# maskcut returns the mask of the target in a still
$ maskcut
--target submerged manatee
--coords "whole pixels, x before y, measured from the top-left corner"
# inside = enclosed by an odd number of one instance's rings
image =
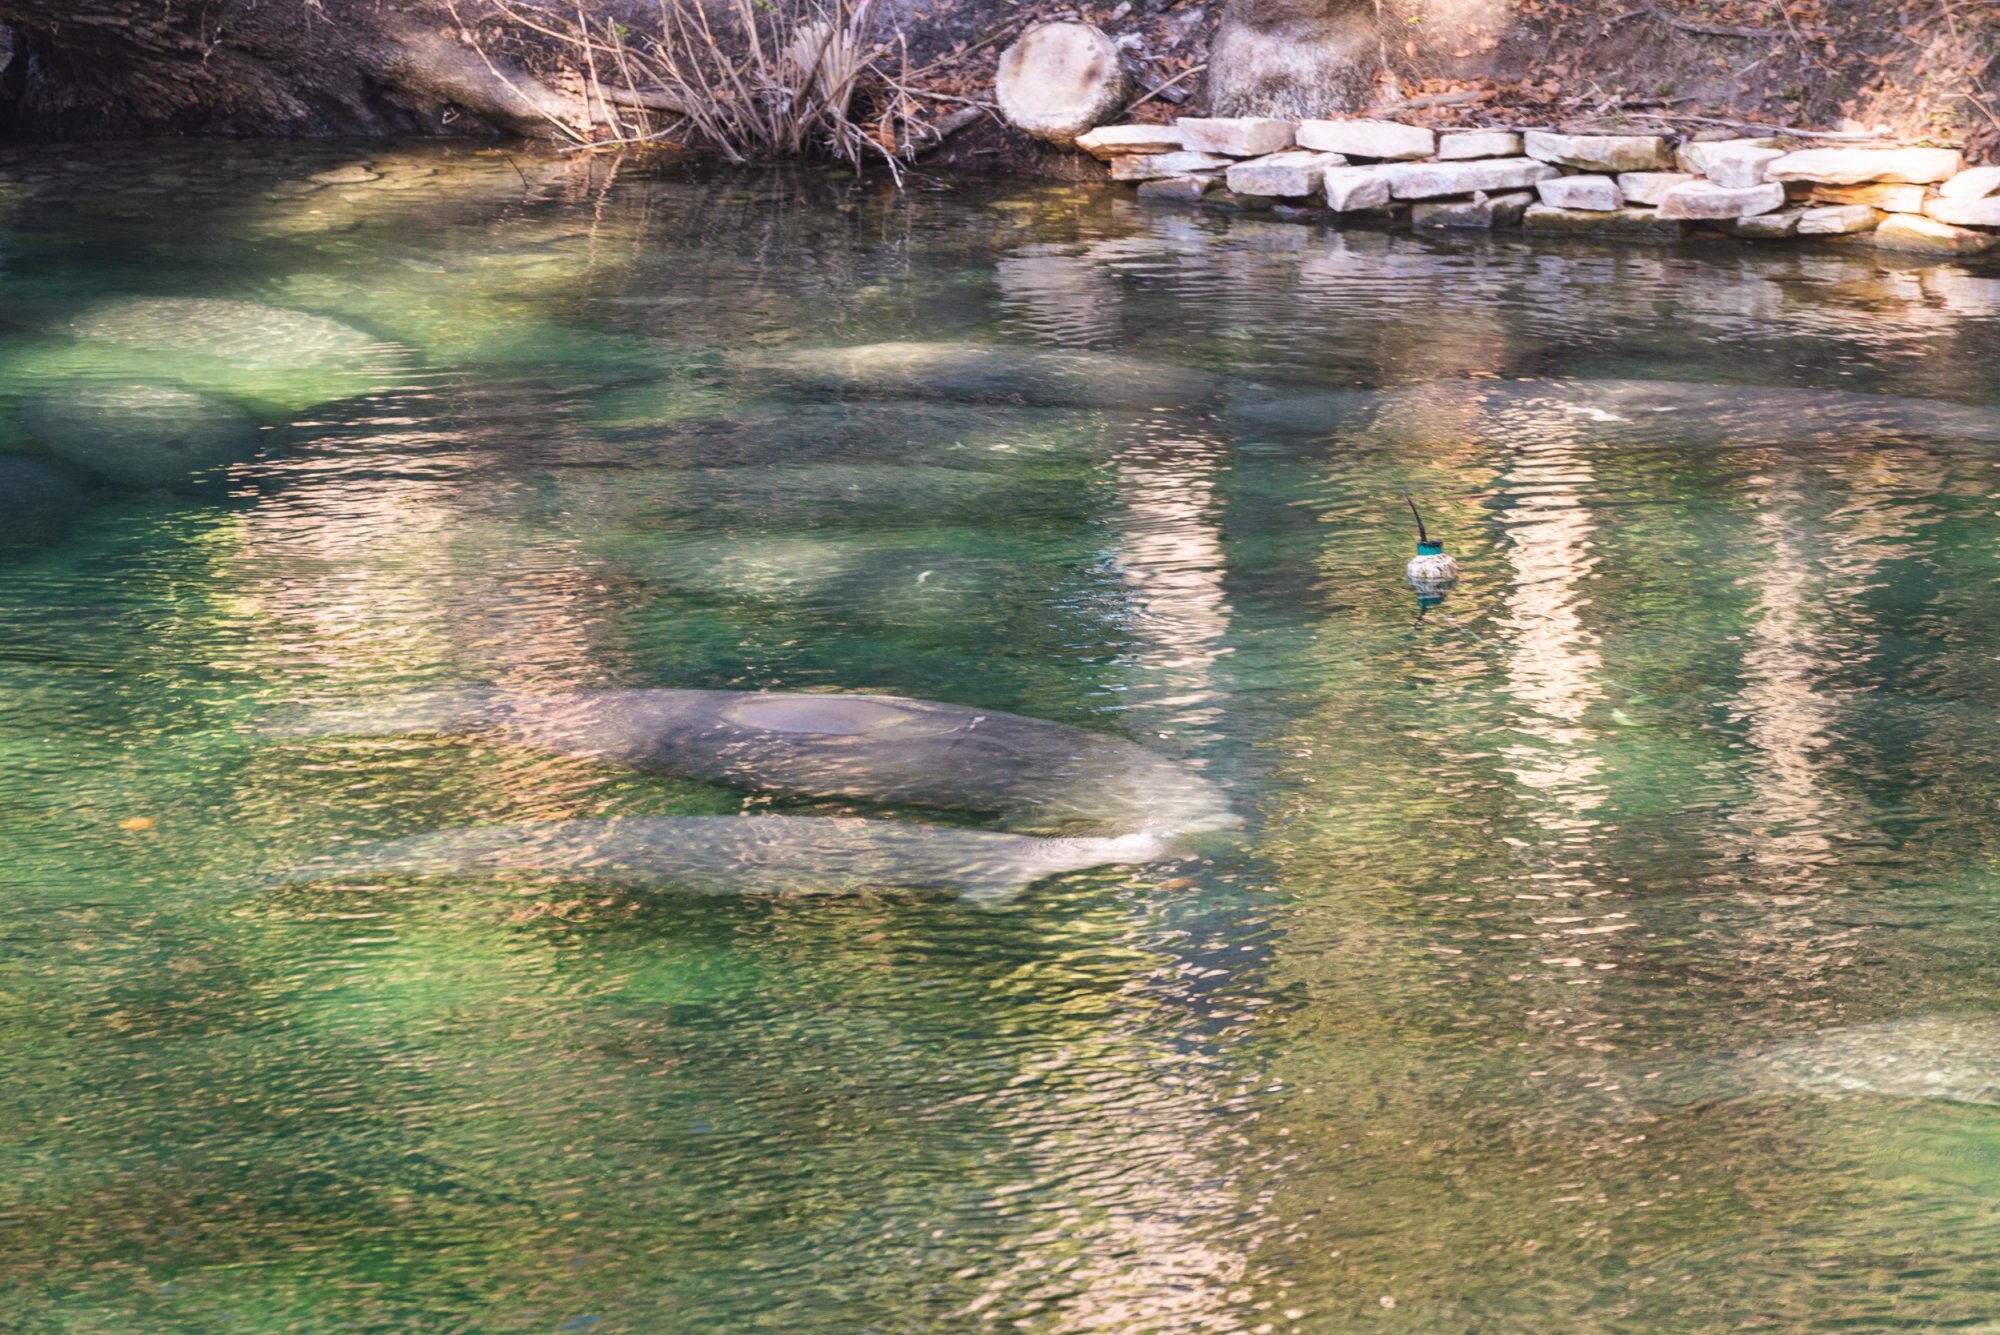
[[[50,453],[124,486],[186,489],[215,484],[217,470],[253,457],[261,441],[261,426],[253,417],[228,403],[168,386],[140,383],[70,385],[25,396],[20,405],[20,419],[28,434]]]
[[[1214,377],[1193,369],[1122,356],[957,342],[889,342],[862,346],[803,349],[773,357],[745,358],[742,369],[800,388],[863,398],[925,398],[1054,406],[1121,408],[1185,407],[1213,397],[1219,387]]]
[[[1123,739],[1003,712],[883,695],[832,695],[690,690],[631,690],[544,695],[468,692],[423,697],[382,708],[325,715],[295,730],[319,735],[436,732],[480,733],[566,755],[613,761],[644,769],[736,788],[937,807],[1007,816],[1016,828],[1172,835],[1222,829],[1239,823],[1219,788],[1175,762]]]
[[[1913,398],[1843,391],[1641,380],[1445,382],[1389,389],[1286,393],[1266,386],[1238,394],[1231,409],[1234,419],[1254,432],[1312,436],[1361,432],[1388,438],[1462,432],[1539,437],[1553,434],[1649,446],[1697,445],[1715,447],[1858,443],[1884,437],[2000,442],[2000,409]]]
[[[307,864],[274,878],[286,883],[382,876],[415,877],[530,876],[725,893],[851,893],[872,889],[951,891],[967,903],[1004,903],[1023,888],[1046,877],[1100,866],[1146,862],[1169,855],[1164,841],[1143,834],[1112,838],[1050,838],[862,819],[770,816],[709,816],[538,823],[446,830],[368,846]]]
[[[1073,511],[1079,501],[1077,485],[1040,479],[1020,480],[1003,474],[921,465],[799,463],[758,467],[623,470],[598,470],[561,477],[541,501],[568,515],[589,515],[593,524],[657,524],[662,516],[727,514],[763,525],[805,527],[915,526],[941,522],[993,521],[997,515],[1017,516],[1024,522]]]
[[[1890,1023],[1834,1029],[1728,1060],[1724,1068],[1751,1089],[1795,1089],[1832,1096],[1868,1095],[2000,1106],[2000,1022],[1946,1017],[1924,1017]]]
[[[250,370],[327,366],[376,356],[384,346],[371,336],[341,322],[323,316],[251,302],[205,298],[136,298],[105,302],[69,320],[65,331],[77,338],[152,351],[191,354],[217,359]]]

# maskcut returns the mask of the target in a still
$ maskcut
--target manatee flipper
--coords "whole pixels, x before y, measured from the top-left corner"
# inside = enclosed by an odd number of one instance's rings
[[[479,877],[584,880],[646,888],[746,894],[848,894],[871,890],[948,891],[972,907],[1001,907],[1037,880],[1093,867],[1150,861],[1166,855],[1164,843],[1146,836],[1093,839],[1047,839],[994,832],[863,819],[771,816],[714,816],[529,823],[440,831],[364,846],[267,877],[275,885],[386,876],[449,879]]]

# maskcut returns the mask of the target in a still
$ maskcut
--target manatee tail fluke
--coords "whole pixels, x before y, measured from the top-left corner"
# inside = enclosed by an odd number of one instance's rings
[[[1106,866],[1154,862],[1173,856],[1172,839],[1157,834],[1137,833],[1114,836],[1086,837],[1024,838],[1024,846],[1032,850],[1022,859],[996,859],[983,866],[970,865],[962,869],[956,902],[963,906],[978,909],[1004,909],[1012,906],[1029,886],[1046,877]]]
[[[349,707],[296,707],[268,718],[258,729],[263,735],[278,737],[308,737],[377,736],[430,733],[463,733],[487,723],[499,699],[494,691],[472,688],[454,688],[418,692],[371,704]]]

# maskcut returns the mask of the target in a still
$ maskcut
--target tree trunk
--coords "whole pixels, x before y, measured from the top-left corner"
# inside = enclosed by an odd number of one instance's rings
[[[39,137],[93,137],[155,133],[336,135],[499,129],[544,137],[565,135],[588,124],[582,99],[558,94],[511,60],[483,55],[464,39],[444,0],[0,0],[0,23],[12,26],[14,55],[0,89],[8,99],[12,131]]]
[[[1368,109],[1375,102],[1377,77],[1382,73],[1381,41],[1375,0],[1229,0],[1210,53],[1209,99],[1218,115],[1278,115],[1298,118],[1348,115]]]

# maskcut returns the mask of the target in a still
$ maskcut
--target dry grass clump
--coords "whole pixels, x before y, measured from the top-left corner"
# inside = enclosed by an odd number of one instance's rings
[[[871,22],[872,0],[662,0],[650,12],[635,6],[613,18],[602,4],[566,4],[559,0],[486,0],[480,38],[506,40],[509,25],[566,55],[568,66],[551,79],[573,97],[579,110],[576,122],[558,127],[578,148],[638,144],[684,145],[713,151],[733,161],[824,155],[856,164],[879,159],[894,171],[947,129],[921,113],[922,99],[937,100],[909,86],[924,70],[910,70],[902,34]],[[967,100],[962,115],[978,115],[977,105]]]

